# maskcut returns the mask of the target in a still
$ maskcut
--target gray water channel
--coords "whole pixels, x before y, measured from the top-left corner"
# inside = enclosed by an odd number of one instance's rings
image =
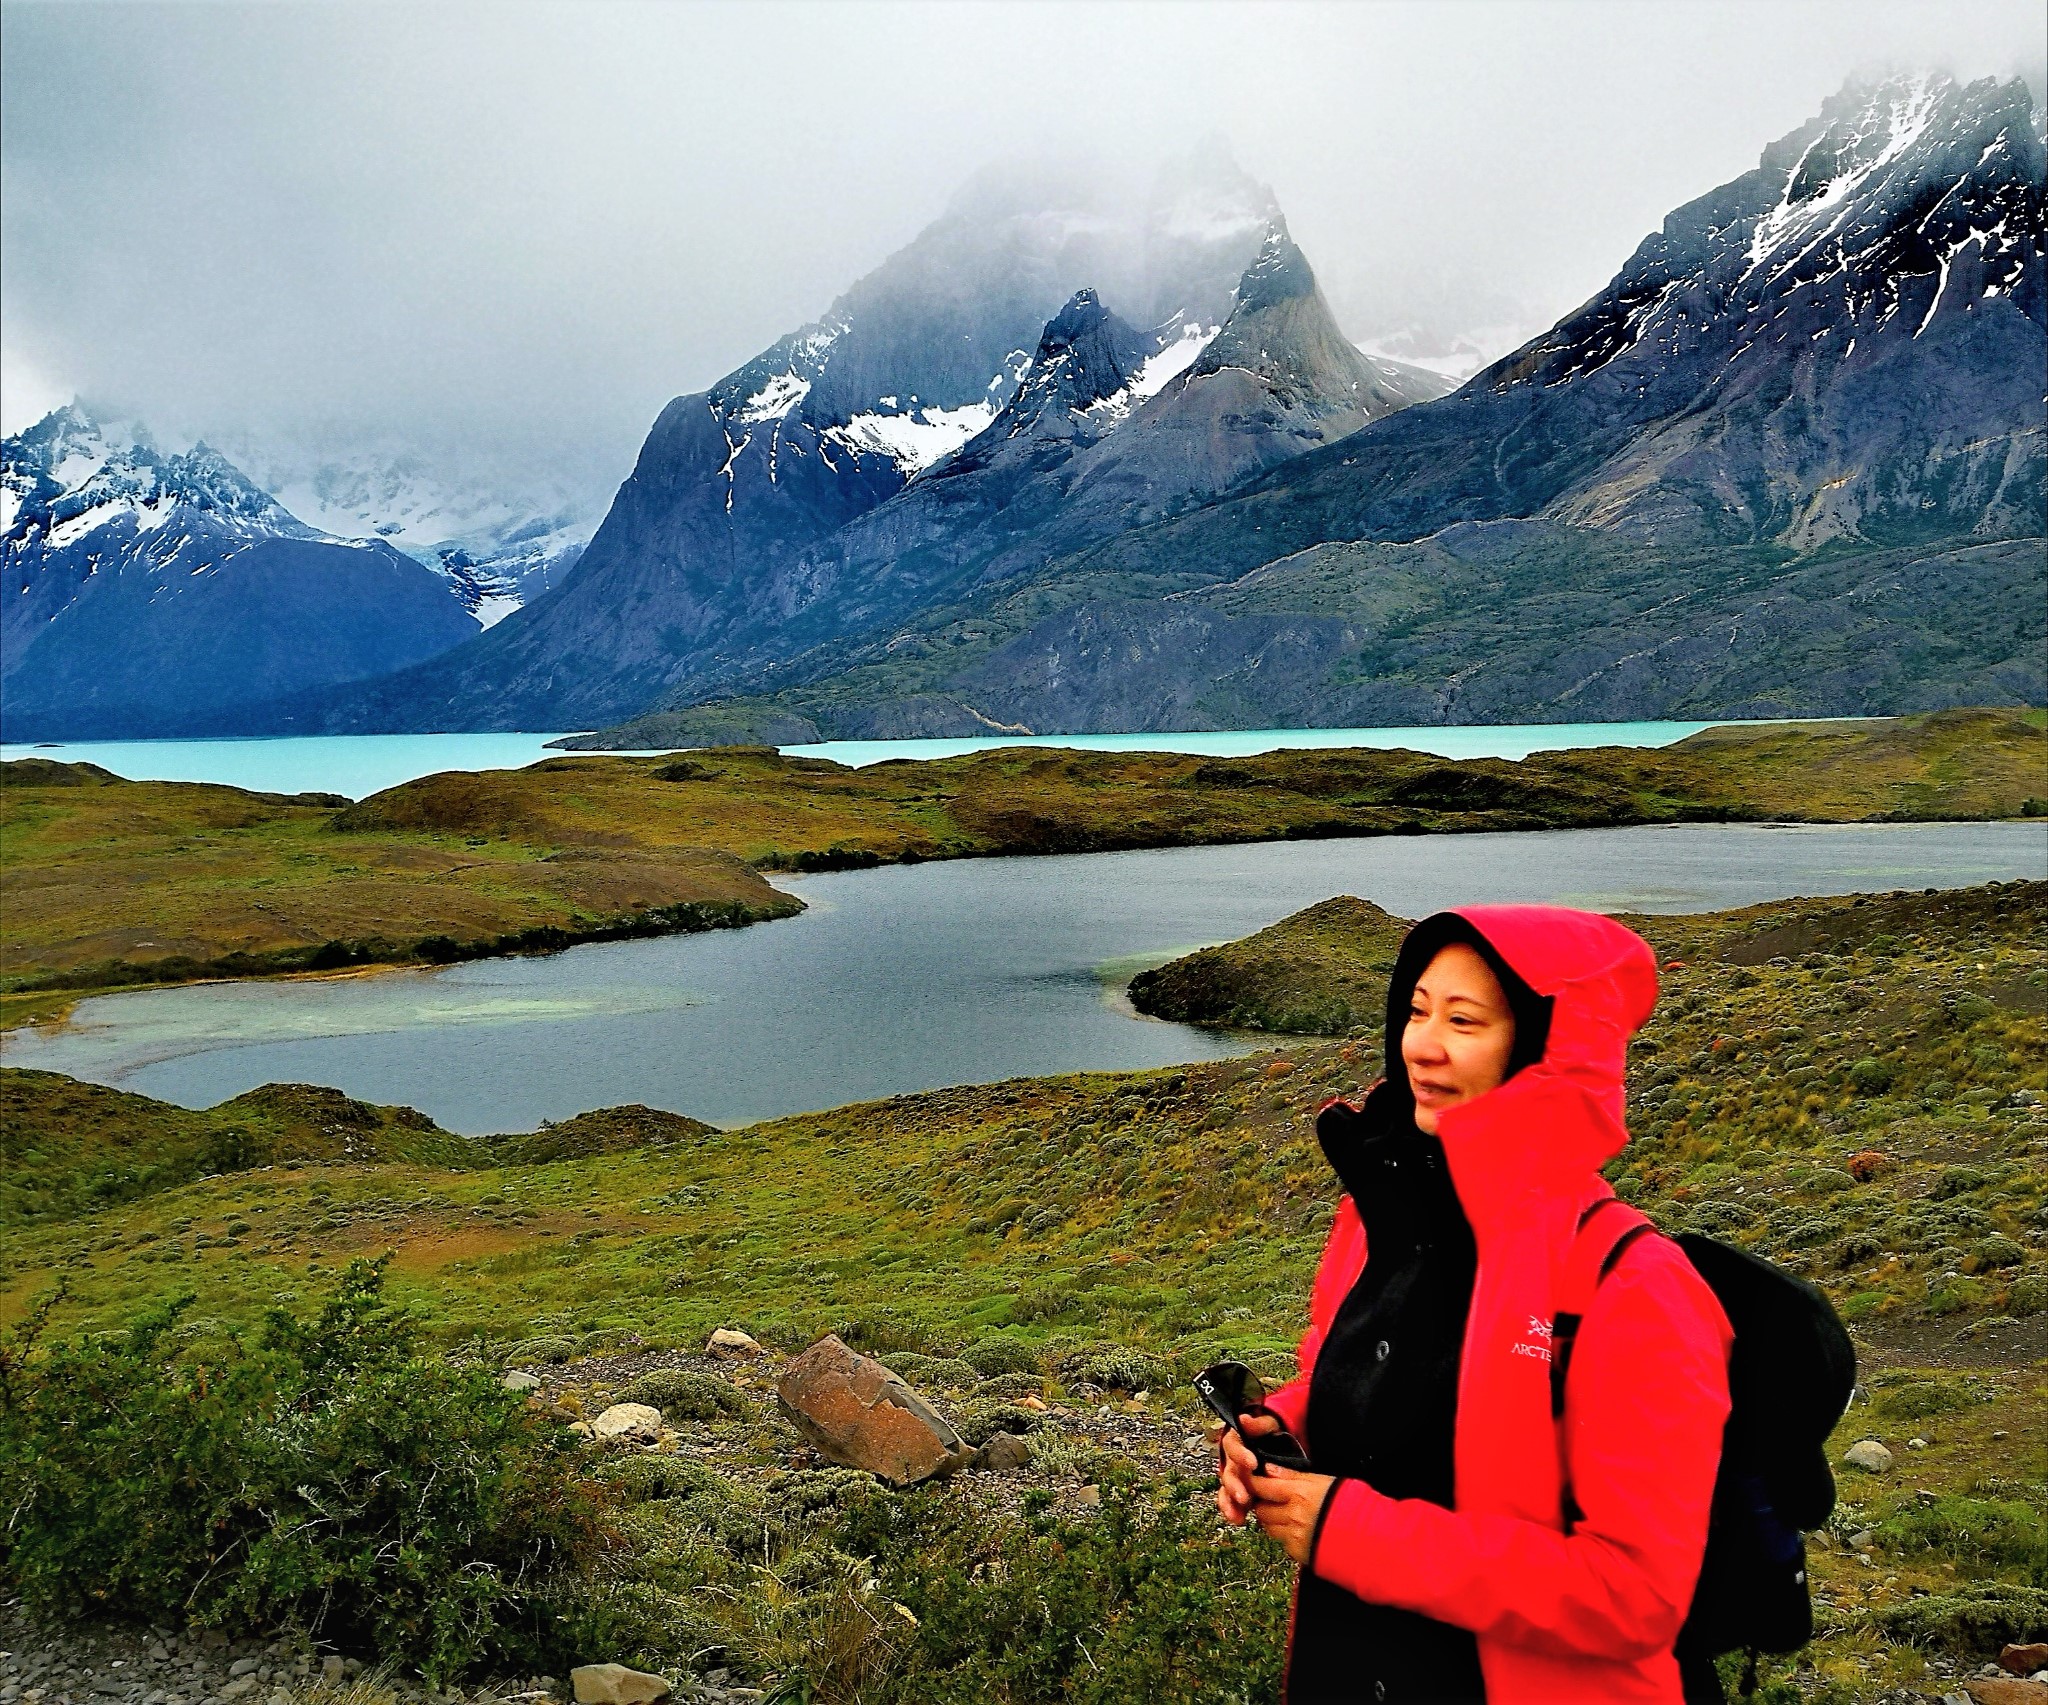
[[[320,980],[236,983],[97,998],[81,1004],[70,1024],[7,1037],[4,1059],[203,1107],[271,1080],[329,1084],[368,1101],[411,1104],[457,1132],[517,1131],[592,1108],[637,1101],[726,1124],[944,1085],[1085,1069],[1131,1069],[1222,1056],[1257,1042],[1139,1018],[1119,998],[1130,972],[1193,947],[1243,935],[1331,894],[1355,893],[1409,918],[1458,902],[1552,902],[1605,910],[1695,912],[1790,896],[1955,886],[2048,874],[2048,824],[2007,823],[1836,827],[1707,826],[1354,840],[941,863],[789,879],[810,909],[801,917],[730,932],[581,947],[548,957]]]

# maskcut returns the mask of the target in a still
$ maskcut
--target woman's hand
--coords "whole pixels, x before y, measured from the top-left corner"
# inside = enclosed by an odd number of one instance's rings
[[[1294,1563],[1306,1565],[1317,1518],[1336,1481],[1331,1477],[1290,1470],[1276,1465],[1261,1471],[1253,1453],[1234,1430],[1223,1432],[1218,1508],[1226,1521],[1241,1527],[1249,1517],[1278,1542]],[[1241,1418],[1245,1433],[1255,1436],[1277,1431],[1282,1423],[1272,1415],[1248,1414]]]
[[[1250,1516],[1270,1538],[1274,1539],[1293,1562],[1305,1568],[1309,1563],[1311,1546],[1319,1516],[1336,1483],[1333,1477],[1298,1471],[1272,1464],[1252,1479],[1251,1486],[1255,1501]]]
[[[1258,1469],[1257,1459],[1234,1430],[1224,1428],[1220,1440],[1218,1508],[1224,1519],[1233,1526],[1243,1526],[1255,1501],[1251,1482]],[[1248,1412],[1239,1419],[1244,1431],[1255,1436],[1280,1430],[1281,1423],[1276,1416]]]

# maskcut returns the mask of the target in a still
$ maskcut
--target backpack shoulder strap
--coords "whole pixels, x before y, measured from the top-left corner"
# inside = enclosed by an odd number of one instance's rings
[[[1595,1201],[1583,1213],[1565,1263],[1552,1325],[1552,1353],[1549,1371],[1552,1416],[1558,1420],[1563,1418],[1567,1378],[1577,1335],[1600,1283],[1614,1268],[1630,1246],[1656,1229],[1646,1216],[1611,1195]]]

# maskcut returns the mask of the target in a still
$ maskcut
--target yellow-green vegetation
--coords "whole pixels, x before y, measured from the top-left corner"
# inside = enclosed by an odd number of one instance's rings
[[[1015,748],[932,762],[895,761],[858,769],[751,748],[721,748],[681,758],[569,757],[515,771],[432,775],[350,805],[325,796],[271,796],[211,785],[124,782],[92,767],[27,758],[0,768],[0,887],[9,923],[0,947],[0,1014],[18,1023],[85,989],[545,950],[595,938],[753,921],[798,909],[757,873],[989,854],[1069,852],[1294,838],[1754,819],[1829,821],[2009,817],[2048,807],[2048,730],[2032,712],[1958,711],[1879,722],[1709,732],[1659,752],[1614,748],[1458,763],[1401,751],[1282,752],[1239,759]]]
[[[67,1219],[211,1176],[315,1162],[401,1162],[452,1170],[535,1164],[694,1141],[712,1128],[697,1120],[640,1106],[596,1110],[519,1134],[470,1139],[447,1132],[413,1108],[366,1105],[328,1087],[270,1083],[208,1109],[188,1110],[45,1071],[0,1071],[0,1228]]]
[[[548,950],[576,941],[748,923],[801,909],[742,861],[711,847],[635,839],[609,830],[595,814],[550,836],[340,832],[349,802],[334,796],[278,796],[207,784],[129,782],[93,766],[23,758],[0,767],[0,986],[14,1022],[54,1005],[51,991],[335,969],[371,963],[443,962],[484,953]]]
[[[270,1169],[94,1185],[176,1145],[221,1167],[202,1139],[253,1097],[198,1115],[41,1074],[9,1073],[7,1154],[59,1133],[0,1241],[0,1318],[19,1318],[60,1279],[51,1331],[104,1330],[177,1293],[198,1297],[176,1330],[194,1355],[281,1302],[302,1308],[350,1258],[392,1251],[389,1285],[439,1341],[496,1362],[553,1363],[637,1344],[698,1346],[713,1327],[738,1324],[785,1352],[829,1328],[939,1387],[966,1368],[991,1380],[968,1395],[995,1402],[1003,1373],[1033,1378],[1059,1404],[1082,1385],[1152,1389],[1143,1411],[1174,1439],[1195,1424],[1178,1382],[1218,1353],[1284,1372],[1334,1193],[1309,1123],[1323,1097],[1360,1091],[1378,1071],[1372,1041],[1346,1038],[1180,1069],[958,1088],[720,1132],[620,1109],[605,1123],[604,1153],[500,1165],[489,1142],[453,1171],[432,1145],[463,1143],[389,1109],[356,1113],[378,1154],[336,1159],[302,1132],[249,1159]],[[1637,919],[1666,961],[1664,1002],[1632,1052],[1632,1145],[1612,1169],[1618,1188],[1669,1228],[1703,1230],[1762,1252],[1822,1284],[1852,1324],[1866,1379],[1834,1446],[1879,1437],[1899,1459],[1887,1476],[1844,1475],[1843,1505],[1815,1555],[1824,1637],[1801,1658],[1766,1666],[1775,1697],[1846,1700],[1937,1681],[2048,1614],[2048,965],[2048,884],[2002,883],[1968,891],[1791,902],[1704,917]],[[779,1437],[757,1411],[703,1422],[732,1436],[675,1482],[634,1488],[622,1585],[649,1657],[675,1662],[715,1637],[745,1673],[804,1671],[815,1698],[1006,1698],[1095,1696],[1060,1614],[1084,1644],[1123,1566],[1131,1593],[1159,1593],[1161,1639],[1201,1650],[1222,1604],[1244,1618],[1244,1674],[1271,1676],[1286,1572],[1196,1531],[1201,1492],[1117,1463],[1099,1443],[1083,1455],[1122,1537],[1091,1548],[1086,1520],[1041,1504],[992,1513],[974,1480],[873,1506],[775,1458]],[[1006,1681],[976,1630],[1000,1627],[995,1590],[1009,1568],[1052,1572],[1067,1608],[1038,1629],[1006,1632],[1050,1667]],[[1140,1621],[1124,1620],[1132,1663],[1167,1663]],[[1081,1448],[1052,1427],[1036,1432],[1052,1464]],[[891,1637],[856,1640],[874,1610]],[[920,1622],[887,1622],[891,1596]]]

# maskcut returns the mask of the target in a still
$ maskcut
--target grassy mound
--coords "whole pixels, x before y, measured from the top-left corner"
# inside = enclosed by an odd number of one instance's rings
[[[267,1084],[209,1109],[192,1110],[53,1073],[10,1068],[0,1071],[0,1228],[71,1220],[203,1179],[287,1166],[399,1163],[453,1171],[579,1159],[696,1141],[714,1130],[700,1121],[638,1105],[594,1111],[526,1133],[472,1139],[448,1132],[411,1107],[371,1106],[326,1086]]]
[[[1141,1012],[1177,1021],[1300,1035],[1344,1035],[1360,1028],[1372,1033],[1383,1027],[1387,979],[1410,921],[1394,917],[1369,901],[1337,895],[1240,941],[1200,951],[1134,977],[1129,987],[1130,1000]]]

